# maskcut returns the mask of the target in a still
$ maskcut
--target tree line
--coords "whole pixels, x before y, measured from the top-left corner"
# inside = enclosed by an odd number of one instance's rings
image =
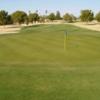
[[[29,11],[29,14],[25,13],[27,12],[21,11],[16,11],[11,14],[8,14],[8,12],[4,10],[1,10],[0,13],[0,25],[16,24],[26,24],[28,25],[29,23],[33,23],[31,24],[38,22],[43,23],[47,21],[47,20],[51,21],[58,20],[64,20],[69,23],[76,21],[78,19],[79,19],[83,22],[90,22],[94,20],[98,20],[96,21],[100,22],[100,12],[98,12],[95,16],[92,10],[82,10],[79,17],[78,18],[72,14],[66,13],[62,16],[61,15],[59,11],[55,12],[57,13],[52,13],[48,14],[47,9],[45,13],[47,14],[41,16],[41,15],[38,14],[38,11],[37,11],[33,13]]]

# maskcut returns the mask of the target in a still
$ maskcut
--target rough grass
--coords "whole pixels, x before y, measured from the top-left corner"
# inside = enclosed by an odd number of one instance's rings
[[[100,32],[92,31],[75,27],[74,26],[66,25],[39,25],[31,27],[23,28],[19,34],[3,35],[0,36],[0,100],[100,100]],[[64,49],[64,33],[66,29],[68,32],[68,36],[66,45],[66,52]]]

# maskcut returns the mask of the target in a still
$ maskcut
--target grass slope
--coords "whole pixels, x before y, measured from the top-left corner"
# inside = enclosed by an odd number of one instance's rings
[[[19,34],[3,35],[0,36],[0,100],[100,100],[100,32],[97,32],[79,28],[73,26],[67,25],[40,25],[36,26],[24,28],[23,28]],[[66,51],[64,49],[64,33],[66,29],[68,32],[67,44]]]

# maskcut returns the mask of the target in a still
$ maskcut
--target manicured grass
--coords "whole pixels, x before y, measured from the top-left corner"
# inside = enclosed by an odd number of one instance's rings
[[[10,35],[1,35],[0,38],[0,100],[100,100],[100,32],[97,32],[79,28],[73,26],[67,25],[38,25],[36,26],[24,28],[19,32],[21,33]],[[64,33],[66,29],[68,32],[68,36],[66,46],[66,52],[64,49]]]

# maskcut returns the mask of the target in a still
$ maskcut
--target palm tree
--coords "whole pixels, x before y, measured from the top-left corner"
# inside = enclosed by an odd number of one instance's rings
[[[29,9],[29,14],[31,14],[31,11]]]
[[[46,9],[45,12],[46,17],[48,12]]]
[[[34,12],[38,13],[38,10],[37,10]]]

